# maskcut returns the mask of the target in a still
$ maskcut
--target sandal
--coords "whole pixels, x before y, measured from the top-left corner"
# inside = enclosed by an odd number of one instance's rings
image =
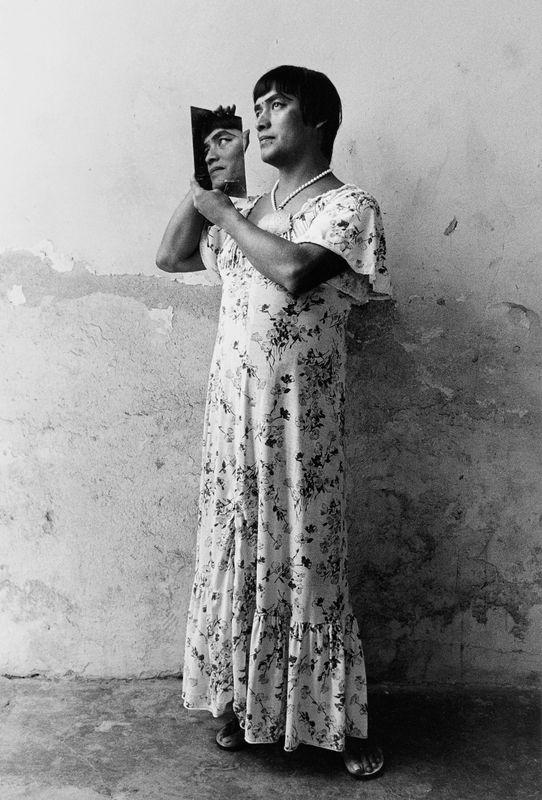
[[[233,718],[220,729],[219,730],[216,735],[216,744],[222,749],[231,751],[241,749],[245,744],[244,732],[239,723],[238,718]]]
[[[384,767],[384,755],[381,747],[377,746],[372,746],[366,751],[362,750],[361,754],[357,755],[352,749],[343,750],[343,758],[347,771],[355,778],[361,780],[368,780],[376,778],[382,774]],[[372,765],[364,769],[361,760],[365,755],[365,761],[373,761]]]

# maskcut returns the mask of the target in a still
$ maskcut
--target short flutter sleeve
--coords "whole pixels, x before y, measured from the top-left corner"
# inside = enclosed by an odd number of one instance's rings
[[[298,243],[314,243],[333,251],[347,262],[349,269],[326,282],[360,303],[366,302],[373,296],[391,296],[392,289],[386,265],[386,243],[380,210],[375,198],[352,185],[345,185],[335,191],[329,192],[316,199],[299,217],[294,228],[294,240]]]

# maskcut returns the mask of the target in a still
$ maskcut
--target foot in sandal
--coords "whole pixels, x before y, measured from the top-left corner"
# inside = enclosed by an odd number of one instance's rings
[[[349,773],[354,777],[358,779],[365,780],[378,777],[382,772],[384,767],[384,755],[381,747],[366,739],[361,739],[350,737],[347,738],[346,749],[342,752],[345,765]]]
[[[216,742],[219,747],[226,750],[236,750],[242,748],[245,744],[244,732],[241,727],[237,718],[235,716],[219,730],[216,735]]]

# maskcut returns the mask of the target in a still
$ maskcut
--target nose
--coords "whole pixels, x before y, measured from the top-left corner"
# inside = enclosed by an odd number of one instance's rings
[[[261,110],[261,112],[256,121],[256,130],[259,131],[263,130],[269,126],[269,117],[267,109]]]
[[[214,146],[215,145],[211,145],[205,155],[205,162],[208,166],[218,160],[218,155]]]

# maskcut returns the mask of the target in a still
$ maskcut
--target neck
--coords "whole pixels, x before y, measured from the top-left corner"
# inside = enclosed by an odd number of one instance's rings
[[[291,165],[284,165],[280,167],[278,176],[281,196],[285,196],[307,181],[329,168],[329,163],[322,154],[318,157],[305,159],[301,162]]]

